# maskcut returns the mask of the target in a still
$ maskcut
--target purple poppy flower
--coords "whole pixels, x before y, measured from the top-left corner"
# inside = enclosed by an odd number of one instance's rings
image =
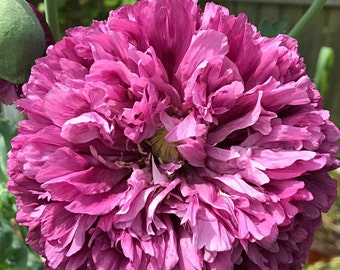
[[[29,228],[27,243],[46,260],[46,269],[262,269],[300,269],[306,258],[314,233],[321,221],[321,212],[327,211],[336,198],[336,183],[326,172],[339,167],[335,155],[340,132],[329,119],[329,113],[321,108],[322,99],[305,71],[305,66],[297,51],[297,41],[285,35],[269,38],[260,35],[244,14],[232,16],[226,8],[210,3],[201,11],[194,0],[142,0],[132,6],[128,5],[111,12],[107,21],[95,21],[91,26],[69,29],[65,38],[48,49],[46,57],[37,60],[28,83],[23,86],[25,97],[16,103],[29,118],[20,122],[19,135],[13,139],[8,161],[10,180],[7,188],[16,196],[19,209],[16,220]]]

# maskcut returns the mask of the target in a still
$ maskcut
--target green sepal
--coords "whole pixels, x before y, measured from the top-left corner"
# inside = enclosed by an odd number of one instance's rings
[[[43,55],[45,50],[45,38],[44,31],[40,23],[33,10],[25,0],[1,0],[0,3],[0,78],[1,78],[15,84],[24,84],[28,79],[31,68],[34,64],[35,60]]]

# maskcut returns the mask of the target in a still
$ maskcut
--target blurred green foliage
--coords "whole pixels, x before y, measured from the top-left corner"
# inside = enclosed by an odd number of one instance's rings
[[[340,257],[334,257],[334,258],[329,261],[330,262],[320,261],[315,263],[307,266],[302,269],[305,270],[339,270],[340,268]]]
[[[320,92],[323,97],[325,97],[326,93],[329,88],[329,79],[332,68],[333,68],[335,55],[334,49],[326,46],[322,46],[320,50],[316,66],[316,71],[313,79],[316,85],[316,87]]]
[[[286,33],[287,24],[287,20],[283,19],[285,20],[283,20],[272,22],[268,20],[265,20],[259,24],[258,29],[264,37],[265,36],[270,37],[274,37],[278,35],[279,34]]]
[[[78,26],[80,25],[85,26],[90,25],[93,19],[100,20],[104,20],[108,17],[109,11],[115,9],[118,7],[125,4],[132,4],[136,2],[136,0],[58,0],[58,9],[60,28],[63,34],[65,30],[71,27]],[[41,0],[30,0],[30,2],[36,6],[38,10],[44,13],[44,2]]]

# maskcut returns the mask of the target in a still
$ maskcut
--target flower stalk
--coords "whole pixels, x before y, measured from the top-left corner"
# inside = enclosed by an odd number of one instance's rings
[[[306,12],[295,25],[291,30],[289,33],[290,37],[296,38],[302,33],[312,20],[320,13],[324,6],[327,0],[315,0]]]
[[[61,40],[60,39],[60,34],[58,17],[57,4],[57,0],[44,0],[46,20],[50,28],[53,35],[55,41]]]

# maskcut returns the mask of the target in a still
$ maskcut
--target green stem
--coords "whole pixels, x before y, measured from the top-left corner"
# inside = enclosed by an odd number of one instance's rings
[[[57,0],[44,0],[46,20],[51,30],[53,36],[55,40],[56,41],[60,40],[59,22],[58,19]]]
[[[304,30],[315,17],[321,11],[327,0],[314,0],[314,1],[307,11],[306,12],[291,30],[289,33],[290,36],[294,38],[297,38]]]

